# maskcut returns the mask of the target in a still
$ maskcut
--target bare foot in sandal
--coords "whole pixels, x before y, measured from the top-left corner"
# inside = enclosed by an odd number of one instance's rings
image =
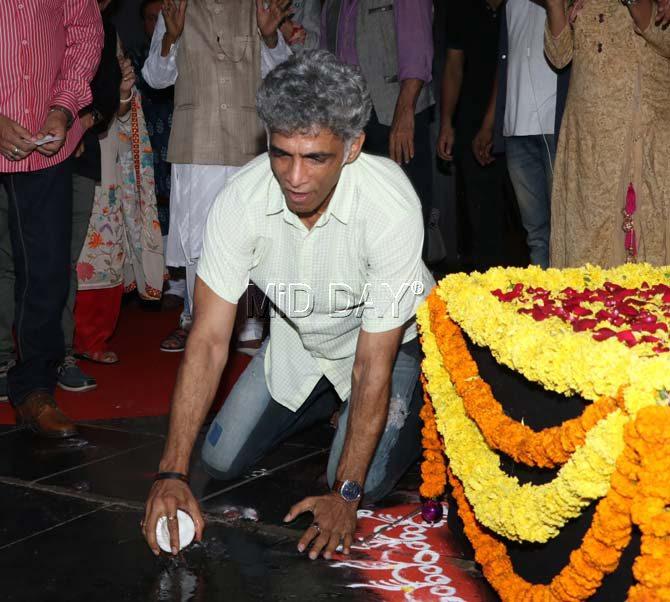
[[[185,348],[186,342],[188,335],[188,331],[180,327],[170,333],[160,344],[160,350],[166,352],[172,353],[183,352]]]
[[[75,355],[80,358],[86,360],[96,363],[103,364],[114,364],[119,362],[118,355],[114,352],[110,350],[105,351],[85,352],[76,353]]]

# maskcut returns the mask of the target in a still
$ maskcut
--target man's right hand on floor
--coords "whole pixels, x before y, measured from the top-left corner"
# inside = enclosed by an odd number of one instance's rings
[[[201,541],[204,528],[204,521],[198,503],[192,493],[189,485],[182,481],[175,479],[166,479],[155,482],[149,494],[145,510],[145,515],[141,525],[144,537],[154,554],[159,556],[160,550],[156,537],[156,525],[161,516],[167,517],[170,536],[170,545],[173,555],[180,551],[178,521],[176,519],[178,508],[190,515],[195,525],[195,540]]]

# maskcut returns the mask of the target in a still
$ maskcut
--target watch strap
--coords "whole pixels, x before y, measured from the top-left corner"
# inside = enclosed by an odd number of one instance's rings
[[[345,501],[350,502],[358,500],[362,497],[362,486],[358,483],[353,481],[358,487],[360,492],[357,498],[353,499],[347,499],[344,495],[342,491],[344,486],[348,483],[353,482],[348,480],[336,480],[333,485],[332,491],[340,495]]]
[[[167,471],[163,472],[159,472],[154,476],[154,481],[165,480],[179,480],[188,484],[189,482],[189,478],[187,474],[176,472],[170,472]]]

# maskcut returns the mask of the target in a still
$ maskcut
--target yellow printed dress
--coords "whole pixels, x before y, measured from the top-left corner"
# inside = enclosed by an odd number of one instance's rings
[[[628,9],[615,0],[586,0],[573,25],[568,25],[556,39],[547,28],[545,35],[545,52],[550,62],[559,69],[572,62],[570,87],[557,150],[552,199],[550,258],[552,268],[575,267],[590,263],[610,268],[631,259],[664,266],[670,263],[670,32],[654,25],[654,15],[650,25],[644,32],[638,31]],[[636,202],[632,219],[636,242],[636,254],[627,243],[623,227],[627,197]]]

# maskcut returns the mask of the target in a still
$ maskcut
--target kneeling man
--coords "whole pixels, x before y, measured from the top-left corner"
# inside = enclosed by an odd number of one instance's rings
[[[348,554],[356,526],[356,511],[362,499],[370,503],[385,496],[420,454],[420,351],[414,319],[415,310],[435,282],[420,258],[424,234],[420,201],[402,170],[392,160],[360,153],[372,103],[364,80],[357,69],[343,64],[325,50],[297,54],[266,76],[257,96],[257,110],[268,131],[269,151],[244,167],[219,196],[209,214],[195,292],[197,312],[174,391],[168,439],[158,474],[147,503],[143,529],[150,547],[158,554],[154,528],[159,517],[168,516],[174,553],[178,548],[175,515],[179,507],[192,515],[199,539],[205,524],[187,479],[191,450],[213,399],[228,357],[237,303],[251,281],[269,296],[272,307],[270,336],[240,378],[209,429],[201,455],[212,476],[227,480],[240,476],[286,438],[340,411],[327,471],[330,493],[303,499],[287,512],[287,523],[303,512],[311,512],[315,519],[298,544],[300,552],[310,548],[309,558],[330,557],[340,543]]]

